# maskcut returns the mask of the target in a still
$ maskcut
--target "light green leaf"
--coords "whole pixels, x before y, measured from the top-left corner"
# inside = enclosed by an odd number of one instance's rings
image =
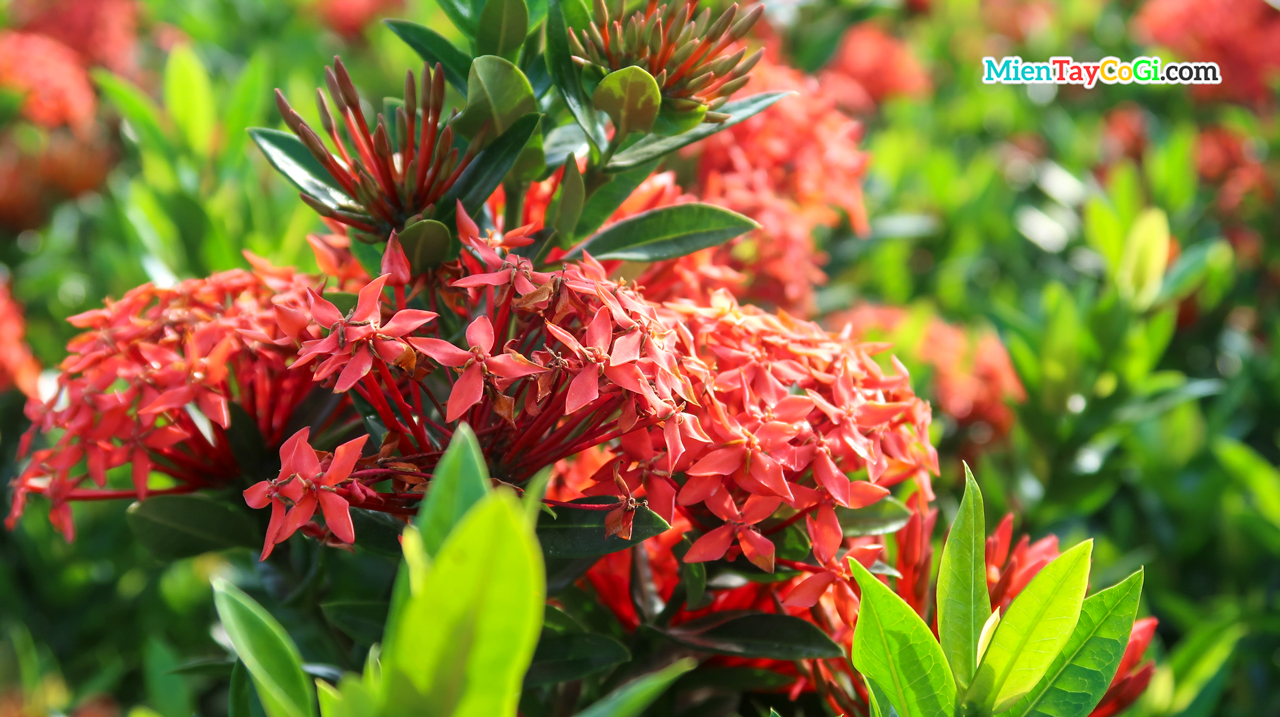
[[[522,679],[529,665],[538,638],[544,610],[544,573],[541,552],[518,499],[509,490],[490,493],[467,513],[440,548],[424,579],[402,606],[382,655],[382,673],[387,701],[404,714],[419,713],[457,717],[486,717],[515,714]]]
[[[647,133],[653,126],[661,109],[662,100],[660,90],[654,77],[639,66],[630,66],[610,73],[601,80],[592,94],[593,106],[598,110],[606,113],[612,121],[616,132],[615,142],[634,132]]]
[[[476,51],[478,55],[494,55],[514,61],[517,57],[527,35],[529,22],[529,10],[524,0],[487,0],[479,16],[476,37]]]
[[[166,109],[183,136],[188,146],[204,157],[209,157],[216,120],[215,100],[209,75],[189,45],[183,43],[172,50],[166,63],[164,81],[164,96]]]
[[[220,620],[240,659],[248,670],[268,717],[315,717],[310,680],[303,671],[301,657],[294,643],[276,620],[255,601],[229,582],[221,578],[214,578],[213,583],[215,605]]]
[[[421,532],[424,546],[429,556],[435,556],[454,528],[474,505],[482,500],[491,490],[489,474],[483,453],[474,434],[467,424],[459,424],[448,447],[436,467],[425,497],[414,522]]]
[[[943,652],[947,659],[958,690],[965,690],[971,682],[978,663],[977,646],[985,624],[992,613],[986,579],[985,548],[985,522],[982,495],[966,463],[965,468],[966,486],[957,516],[951,528],[942,553],[937,588],[937,606],[939,638]]]
[[[1125,651],[1138,606],[1143,580],[1143,571],[1138,571],[1116,586],[1099,592],[1084,601],[1078,623],[1070,638],[1043,678],[1030,693],[1001,717],[1085,717],[1099,702],[1111,682]]]
[[[862,599],[859,616],[855,629],[852,656],[856,669],[882,688],[890,704],[902,717],[944,717],[951,714],[955,703],[956,689],[941,648],[930,630],[904,601],[855,560],[849,559],[850,567],[862,591]]]
[[[105,70],[95,69],[92,73],[93,79],[105,96],[116,108],[138,136],[138,140],[143,148],[163,154],[168,152],[170,148],[168,135],[162,125],[161,112],[152,99],[137,86],[126,80]]]
[[[246,129],[261,122],[269,101],[269,79],[267,56],[262,50],[253,55],[245,65],[230,92],[226,110],[221,151],[223,161],[239,161],[242,157],[247,137]]]
[[[682,256],[710,247],[718,245],[759,227],[753,220],[729,210],[707,204],[685,203],[648,211],[612,224],[588,239],[569,253],[568,258],[576,258],[587,252],[598,259],[617,259],[633,261],[658,261]]]
[[[1127,235],[1116,276],[1116,285],[1122,298],[1126,299],[1136,311],[1144,311],[1151,306],[1159,294],[1168,261],[1170,238],[1168,220],[1164,212],[1158,209],[1147,209],[1137,216]]]
[[[977,704],[993,712],[1005,711],[1029,692],[1044,675],[1071,635],[1078,620],[1088,583],[1092,541],[1085,541],[1062,554],[1044,568],[1016,598],[1000,622],[965,698],[966,703]]]
[[[697,663],[690,659],[683,659],[661,670],[630,681],[616,689],[578,714],[577,717],[639,717],[649,705],[666,691],[671,684],[683,674],[693,669]]]
[[[190,717],[193,708],[191,691],[182,675],[176,673],[177,655],[171,647],[161,640],[153,637],[146,642],[143,658],[144,675],[148,702],[162,717]]]
[[[656,135],[647,136],[626,149],[617,153],[606,165],[607,172],[623,172],[656,160],[683,147],[730,127],[763,111],[791,93],[787,92],[772,92],[759,94],[726,103],[718,112],[729,114],[730,118],[720,123],[703,123],[691,130],[672,137],[663,137]]]
[[[526,114],[538,112],[538,108],[532,87],[521,71],[509,61],[500,57],[488,55],[475,58],[471,65],[468,77],[467,104],[462,113],[453,120],[453,127],[465,137],[474,137],[487,124],[487,136],[491,139],[504,133]]]
[[[1259,514],[1276,527],[1280,529],[1280,471],[1262,456],[1245,444],[1227,437],[1218,437],[1214,443],[1213,450],[1215,456],[1229,476],[1251,495],[1252,505]]]

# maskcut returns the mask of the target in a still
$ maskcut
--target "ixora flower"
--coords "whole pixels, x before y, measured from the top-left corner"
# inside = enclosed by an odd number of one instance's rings
[[[21,114],[32,122],[47,128],[67,126],[84,133],[92,123],[96,110],[96,97],[87,72],[74,51],[56,40],[37,34],[4,31],[0,33],[0,87],[17,93],[23,97]]]
[[[34,398],[38,395],[37,386],[41,367],[25,340],[25,325],[23,309],[14,299],[7,283],[0,283],[0,391],[16,388],[29,397]]]
[[[181,283],[167,290],[146,284],[105,306],[70,318],[70,322],[85,331],[68,345],[69,356],[62,362],[57,393],[46,402],[32,401],[26,409],[33,427],[23,439],[22,453],[29,453],[35,433],[59,432],[51,446],[30,452],[31,460],[16,480],[8,524],[11,528],[30,494],[44,495],[51,503],[51,519],[69,540],[74,533],[67,501],[183,493],[226,485],[241,473],[229,434],[234,403],[272,446],[281,441],[294,409],[313,388],[307,376],[287,370],[292,354],[291,339],[279,328],[278,319],[302,310],[310,280],[289,270],[273,269],[261,262],[257,273],[235,270]],[[114,489],[108,486],[108,471],[129,463],[133,489]],[[160,490],[151,489],[152,472],[165,475],[177,484]]]

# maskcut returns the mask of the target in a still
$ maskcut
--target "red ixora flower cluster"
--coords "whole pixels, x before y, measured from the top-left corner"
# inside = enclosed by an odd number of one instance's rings
[[[277,316],[287,317],[303,309],[309,280],[290,271],[263,267],[256,273],[234,270],[203,279],[187,280],[168,290],[145,284],[103,307],[70,318],[72,324],[86,331],[68,345],[69,356],[62,362],[57,394],[46,402],[32,401],[26,409],[33,427],[23,440],[22,453],[28,453],[35,432],[60,431],[50,447],[38,449],[16,481],[9,526],[22,514],[28,494],[42,494],[51,502],[50,517],[68,540],[75,534],[68,501],[141,497],[156,493],[184,493],[229,484],[241,471],[228,436],[233,403],[245,412],[271,446],[279,443],[295,408],[312,388],[306,375],[288,370],[291,349],[277,325]],[[130,463],[132,489],[113,489],[108,483],[109,471]],[[152,471],[171,477],[176,486],[153,491],[149,488]]]
[[[1167,46],[1187,60],[1218,62],[1221,69],[1222,84],[1193,86],[1190,91],[1198,97],[1261,104],[1269,102],[1273,95],[1271,84],[1280,74],[1280,11],[1263,0],[1148,0],[1134,19],[1136,33],[1141,40]]]
[[[25,340],[25,323],[23,309],[13,297],[7,282],[0,282],[0,391],[16,388],[30,398],[35,398],[39,394],[37,385],[41,368],[39,361],[35,358]]]
[[[898,96],[915,97],[927,94],[931,88],[928,73],[906,44],[874,23],[864,22],[852,26],[845,32],[839,48],[829,64],[820,74],[823,90],[838,98],[843,109],[860,114],[870,113],[885,100]]]
[[[868,158],[859,147],[863,126],[839,110],[839,98],[813,78],[783,64],[772,47],[754,69],[742,95],[774,91],[797,92],[767,110],[701,142],[689,152],[697,155],[697,195],[700,200],[739,212],[759,222],[763,228],[726,245],[705,251],[714,263],[744,274],[746,280],[733,290],[740,297],[778,307],[804,316],[814,313],[814,286],[825,282],[825,256],[815,248],[815,230],[836,227],[845,215],[857,232],[865,232],[868,225],[861,191]],[[676,261],[696,267],[706,257],[696,254]],[[641,282],[647,285],[653,281],[647,276]]]

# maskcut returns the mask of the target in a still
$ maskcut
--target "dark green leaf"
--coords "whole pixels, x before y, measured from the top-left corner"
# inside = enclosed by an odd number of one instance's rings
[[[605,537],[605,517],[609,511],[555,507],[557,517],[553,518],[545,513],[540,514],[537,527],[537,535],[547,558],[581,558],[604,555],[628,548],[671,528],[662,518],[646,507],[640,505],[635,512],[631,540],[625,540],[618,536]],[[606,497],[580,499],[574,502],[588,504],[612,503],[614,498]]]
[[[707,204],[685,203],[648,211],[613,224],[594,235],[570,252],[569,258],[576,258],[587,252],[598,259],[616,259],[634,261],[658,261],[682,256],[717,245],[759,227],[757,223],[737,213]]]
[[[839,658],[844,656],[844,650],[814,624],[789,615],[728,611],[717,613],[659,631],[677,644],[702,652],[743,657],[789,660]]]
[[[226,437],[247,484],[274,478],[279,467],[279,463],[272,451],[268,448],[255,420],[238,402],[228,402],[230,424],[226,431]]]
[[[467,104],[463,112],[452,121],[451,126],[465,137],[473,137],[486,128],[490,138],[501,135],[525,115],[539,111],[532,88],[524,74],[511,62],[501,57],[487,55],[476,58],[471,64],[468,76]]]
[[[744,667],[707,667],[703,666],[687,674],[678,681],[678,689],[683,690],[702,688],[716,688],[733,691],[741,691],[745,692],[778,690],[793,683],[793,679],[770,670]]]
[[[531,113],[522,117],[497,139],[478,154],[436,205],[436,219],[448,226],[456,213],[456,203],[460,200],[469,215],[475,216],[520,157],[525,147],[537,131],[542,115]]]
[[[846,537],[855,537],[893,533],[905,526],[912,513],[901,501],[891,497],[887,497],[866,508],[856,509],[836,508],[836,513]]]
[[[334,601],[320,604],[320,606],[327,620],[358,643],[367,646],[380,642],[390,605],[384,601]]]
[[[302,669],[302,661],[295,645],[276,620],[255,601],[226,580],[215,578],[213,582],[215,605],[221,622],[240,659],[244,664],[253,680],[258,695],[269,717],[315,717],[315,712],[310,681]]]
[[[548,72],[573,116],[596,147],[605,147],[608,141],[602,121],[582,85],[579,69],[572,59],[567,40],[568,25],[566,18],[568,8],[566,3],[571,3],[576,0],[548,0],[547,26],[546,30],[547,44],[545,55]]]
[[[606,670],[631,659],[629,651],[618,641],[604,635],[583,632],[557,635],[549,635],[544,632],[524,680],[526,687],[553,684],[575,680]]]
[[[487,0],[479,16],[476,37],[476,47],[477,55],[492,55],[515,61],[525,41],[529,25],[529,10],[524,0]]]
[[[658,160],[649,163],[628,171],[612,175],[607,183],[597,188],[586,201],[573,236],[588,236],[597,230],[626,200],[639,185],[644,182],[658,165]]]
[[[353,204],[351,200],[328,172],[297,137],[285,132],[263,128],[252,128],[247,131],[272,165],[301,191],[332,208]]]
[[[582,213],[585,197],[584,183],[575,157],[571,154],[564,166],[561,183],[556,195],[554,213],[549,224],[558,232],[560,246],[569,246],[573,236],[573,232]]]
[[[216,658],[197,660],[184,663],[171,670],[173,674],[224,677],[232,676],[237,661],[233,659]]]
[[[251,717],[255,697],[248,672],[242,661],[236,660],[232,669],[228,697],[228,717]]]
[[[229,504],[198,495],[157,495],[131,505],[127,512],[127,521],[137,540],[157,559],[169,561],[233,547],[256,548],[262,546],[261,536],[251,518],[242,510]]]
[[[1143,581],[1143,574],[1141,570],[1114,587],[1101,591],[1085,600],[1075,630],[1043,678],[1030,693],[1007,712],[1002,713],[1002,717],[1085,717],[1097,704],[1107,689],[1125,652],[1137,609]]]
[[[438,221],[427,219],[407,226],[398,236],[409,262],[412,272],[416,275],[423,273],[429,269],[442,263],[447,257],[451,240],[451,235],[448,227]]]
[[[383,512],[354,507],[350,511],[354,530],[358,538],[357,547],[375,554],[398,558],[402,554],[399,538],[405,526],[404,522],[394,516]]]
[[[905,602],[855,560],[849,559],[849,565],[862,591],[861,607],[855,630],[852,656],[855,667],[883,690],[888,702],[904,717],[941,717],[952,714],[955,705],[956,689],[941,648],[929,628]]]
[[[426,62],[432,65],[440,64],[444,70],[446,79],[465,99],[467,94],[467,79],[471,62],[470,57],[437,32],[422,25],[405,20],[389,19],[384,21],[388,27]]]
[[[985,550],[985,521],[981,491],[965,463],[966,486],[957,516],[948,535],[942,554],[937,585],[937,612],[940,644],[949,664],[958,690],[965,690],[972,680],[978,661],[977,650],[978,640],[991,611],[986,575]]]
[[[639,717],[650,704],[666,691],[668,687],[682,675],[696,667],[696,662],[685,658],[661,670],[633,680],[621,686],[584,710],[578,713],[577,717]]]
[[[619,172],[632,169],[658,159],[670,153],[738,123],[768,108],[791,93],[785,92],[773,92],[760,94],[727,103],[718,111],[730,115],[729,119],[721,123],[703,123],[688,132],[671,137],[649,136],[615,155],[606,166],[606,171]]]
[[[470,509],[491,490],[488,470],[483,454],[472,430],[465,424],[459,424],[445,453],[437,465],[425,496],[414,522],[422,533],[423,544],[429,556],[435,556],[454,527]]]
[[[653,76],[639,66],[630,66],[610,73],[604,77],[594,90],[592,97],[593,106],[609,116],[615,128],[615,140],[619,141],[631,133],[646,133],[652,128],[660,110],[662,101],[660,90]]]

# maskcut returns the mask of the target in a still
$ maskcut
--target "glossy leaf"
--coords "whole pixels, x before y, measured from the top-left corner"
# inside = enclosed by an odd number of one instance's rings
[[[597,230],[650,175],[657,166],[658,160],[631,170],[612,175],[607,183],[597,188],[586,201],[574,232],[574,236],[579,237],[588,236]]]
[[[662,634],[678,644],[702,652],[743,657],[788,660],[839,658],[844,656],[844,650],[814,624],[789,615],[724,611],[662,630]]]
[[[526,146],[535,135],[541,118],[539,114],[533,113],[523,116],[496,140],[477,155],[451,188],[436,204],[436,218],[448,226],[454,217],[457,201],[461,201],[468,214],[474,216],[502,182],[520,157]]]
[[[597,147],[604,147],[608,141],[602,121],[582,85],[579,69],[572,59],[567,40],[568,24],[566,16],[568,6],[577,0],[548,0],[545,59],[550,76],[574,118]]]
[[[585,200],[585,191],[583,179],[575,156],[571,155],[565,163],[561,183],[556,196],[555,212],[548,225],[555,229],[558,235],[558,241],[561,246],[569,246],[572,239],[574,230],[582,213]]]
[[[490,138],[503,134],[525,115],[539,111],[532,88],[524,74],[511,62],[501,57],[487,55],[476,58],[471,64],[468,77],[467,104],[462,113],[453,120],[452,126],[464,136],[473,137],[485,127]]]
[[[854,634],[852,654],[854,667],[880,687],[889,703],[903,717],[945,717],[951,715],[955,705],[956,689],[941,648],[929,628],[905,602],[855,560],[850,559],[849,564],[862,593],[860,611]]]
[[[483,453],[473,432],[467,424],[459,424],[449,445],[434,471],[432,480],[414,522],[421,532],[424,546],[429,556],[435,556],[453,529],[476,503],[481,501],[491,490],[488,470]]]
[[[537,526],[537,535],[547,559],[580,558],[604,555],[625,549],[668,530],[670,526],[659,516],[645,506],[636,508],[632,530],[632,538],[628,541],[616,535],[606,537],[605,518],[609,511],[601,510],[577,509],[559,506],[555,508],[555,518],[545,512],[539,515]],[[611,496],[574,500],[586,504],[612,503],[615,499]]]
[[[213,582],[215,608],[226,634],[249,673],[268,717],[315,717],[310,680],[303,671],[301,657],[295,645],[278,622],[254,600],[226,580],[215,578]]]
[[[609,116],[616,132],[615,140],[619,140],[632,133],[646,133],[652,128],[661,109],[662,100],[660,90],[654,77],[639,66],[630,66],[610,73],[604,77],[596,87],[592,96],[593,107]]]
[[[315,158],[297,137],[285,132],[262,128],[252,128],[248,132],[271,164],[300,190],[332,208],[351,204],[352,200],[347,196],[329,173]]]
[[[471,0],[438,0],[438,5],[457,29],[469,38],[474,38],[476,34],[476,25],[479,8],[474,6]]]
[[[1117,585],[1091,596],[1084,601],[1078,623],[1070,638],[1045,675],[1032,691],[1007,712],[1002,713],[1002,717],[1085,717],[1095,707],[1106,691],[1124,654],[1137,610],[1143,582],[1143,574],[1140,570]]]
[[[595,703],[578,713],[576,717],[638,717],[682,675],[696,667],[696,662],[689,659],[683,659],[668,666],[661,670],[635,679],[617,688]]]
[[[633,261],[658,261],[686,255],[722,243],[759,227],[753,220],[729,210],[702,203],[686,203],[648,211],[610,225],[585,241],[569,254],[569,258],[578,257],[587,252],[598,259],[615,259]]]
[[[474,506],[450,534],[420,580],[409,579],[411,594],[391,621],[395,633],[389,634],[381,660],[387,698],[405,713],[443,714],[458,717],[484,717],[514,714],[522,681],[537,643],[544,607],[542,555],[518,499],[508,491],[495,491]]]
[[[132,504],[127,511],[127,521],[137,540],[157,559],[169,561],[233,547],[261,548],[261,533],[249,515],[232,505],[199,495],[160,495]]]
[[[845,537],[855,537],[871,535],[881,535],[895,532],[905,526],[913,513],[900,501],[892,497],[887,497],[870,506],[858,509],[836,507],[835,511]]]
[[[479,16],[476,35],[476,50],[478,55],[492,55],[515,61],[525,40],[529,24],[529,10],[524,0],[486,0]]]
[[[209,74],[188,44],[180,44],[172,49],[166,63],[164,75],[164,99],[167,110],[188,146],[201,156],[206,157],[210,155],[217,118],[215,111],[215,101]]]
[[[383,20],[390,30],[412,48],[423,61],[432,65],[440,64],[445,74],[446,80],[465,98],[467,94],[467,80],[471,63],[471,58],[447,39],[434,30],[414,22],[397,19]]]
[[[554,684],[576,680],[608,669],[631,659],[629,651],[618,641],[605,635],[581,632],[561,635],[544,635],[538,644],[524,681],[526,687]]]
[[[941,557],[937,587],[937,606],[939,638],[958,690],[964,690],[970,683],[978,665],[977,645],[984,626],[992,612],[986,578],[985,547],[985,523],[982,495],[966,463],[965,468],[966,486],[958,512],[947,538]]]
[[[411,224],[399,233],[398,237],[414,275],[424,273],[431,268],[438,265],[447,259],[451,240],[449,228],[440,222],[429,219]]]
[[[998,712],[1008,709],[1032,689],[1044,675],[1071,635],[1078,620],[1087,587],[1092,541],[1085,541],[1060,555],[1039,572],[1013,602],[994,634],[964,701]]]
[[[648,136],[631,146],[617,153],[606,166],[606,171],[617,172],[629,170],[660,158],[683,147],[730,127],[763,111],[791,93],[785,91],[759,94],[726,103],[718,112],[729,114],[730,118],[720,123],[702,123],[692,130],[672,137]]]

